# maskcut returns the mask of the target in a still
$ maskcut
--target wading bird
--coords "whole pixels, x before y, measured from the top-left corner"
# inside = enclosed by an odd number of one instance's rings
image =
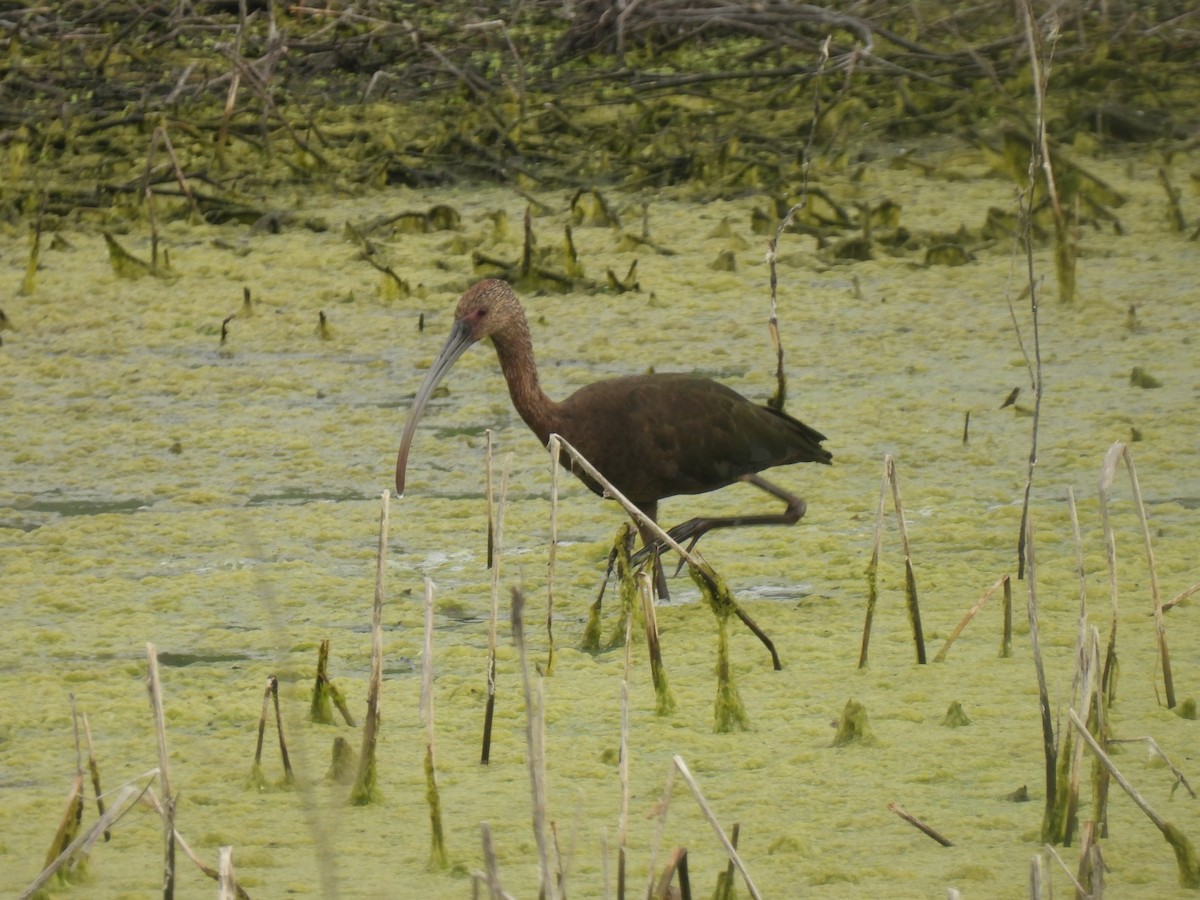
[[[416,393],[398,452],[396,467],[396,494],[403,496],[408,455],[417,424],[436,386],[465,351],[480,340],[491,337],[515,408],[543,445],[556,433],[572,445],[649,518],[656,521],[658,501],[670,496],[708,492],[743,480],[786,502],[784,513],[694,518],[670,530],[672,539],[694,543],[706,532],[718,528],[751,525],[794,524],[806,513],[805,501],[768,482],[757,473],[765,469],[800,462],[830,463],[832,454],[821,446],[824,435],[781,411],[755,404],[717,381],[687,374],[649,374],[606,379],[583,387],[559,403],[548,397],[540,386],[526,314],[509,283],[489,278],[467,289],[457,305],[451,332]],[[635,562],[662,548],[649,531],[637,522],[644,545]],[[603,488],[574,466],[565,452],[561,462],[601,497]],[[655,576],[660,597],[667,595],[660,566]]]

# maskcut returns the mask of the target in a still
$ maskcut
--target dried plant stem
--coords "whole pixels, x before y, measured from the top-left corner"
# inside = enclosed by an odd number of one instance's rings
[[[163,890],[164,900],[170,900],[174,896],[175,874],[174,810],[176,801],[170,790],[164,714],[156,651],[153,643],[147,643],[148,671],[148,688],[152,710],[154,716],[159,756],[159,777],[163,790],[163,803],[165,808]]]
[[[486,880],[492,900],[513,900],[512,895],[505,891],[500,884],[498,866],[491,829],[487,822],[482,822],[480,827],[482,847],[485,863]]]
[[[1109,738],[1105,744],[1126,743],[1145,743],[1151,753],[1163,762],[1176,778],[1176,786],[1182,786],[1193,800],[1197,799],[1197,794],[1192,788],[1181,770],[1174,765],[1154,739],[1149,736],[1130,738]]]
[[[986,590],[958,624],[934,659],[935,662],[943,662],[952,644],[960,635],[965,628],[993,595],[999,590],[1009,588],[1010,576],[1005,574]]]
[[[1200,867],[1195,850],[1187,836],[1157,813],[1115,766],[1109,756],[1088,730],[1085,724],[1074,709],[1069,709],[1068,714],[1077,731],[1113,778],[1133,801],[1160,831],[1175,851],[1181,886],[1188,888],[1200,887]]]
[[[784,353],[778,325],[777,279],[777,247],[785,232],[791,225],[795,216],[808,205],[808,179],[811,167],[812,152],[821,111],[820,96],[822,78],[829,56],[831,36],[822,43],[820,58],[813,80],[813,110],[807,143],[804,150],[802,169],[803,177],[799,200],[791,206],[779,224],[773,237],[769,239],[766,257],[769,269],[770,313],[768,325],[773,347],[776,354],[776,391],[766,404],[774,409],[783,410],[786,402],[786,379],[784,367]]]
[[[486,665],[486,701],[480,764],[487,765],[490,761],[491,734],[493,725],[496,691],[496,656],[499,610],[499,590],[502,549],[503,527],[511,454],[506,454],[495,518],[494,529],[490,529],[491,605],[489,624],[488,654]]]
[[[555,649],[553,633],[554,586],[556,555],[558,541],[557,522],[558,496],[558,477],[560,470],[560,446],[555,442],[549,449],[551,457],[551,501],[550,532],[547,573],[547,607],[546,622],[548,646],[548,656],[546,668],[546,675],[553,674],[555,658]]]
[[[619,770],[620,800],[618,823],[618,842],[617,895],[619,900],[623,900],[625,893],[626,863],[626,849],[630,795],[629,778],[629,697],[630,675],[632,664],[632,636],[633,616],[631,611],[626,614],[625,633],[625,655],[621,689],[621,714]]]
[[[742,876],[750,896],[758,900],[762,897],[754,883],[748,871],[736,850],[724,832],[715,816],[705,800],[698,785],[681,756],[675,754],[673,761],[675,766],[693,794],[702,812],[709,822],[731,862],[735,865]]]
[[[906,605],[912,629],[917,662],[922,665],[926,663],[926,652],[911,553],[894,460],[891,454],[886,454],[877,511],[873,551],[867,568],[868,588],[868,601],[858,667],[863,669],[867,663],[871,629],[877,600],[877,572],[882,540],[883,514],[887,491],[890,485],[904,556]]]
[[[674,780],[677,769],[673,761],[668,770],[664,785],[662,797],[657,806],[657,822],[651,843],[648,864],[649,881],[647,891],[647,897],[655,896],[655,869],[657,865],[657,858],[664,833],[674,785]]]
[[[511,618],[513,640],[517,647],[521,670],[526,712],[527,761],[529,770],[533,819],[533,827],[540,872],[539,896],[549,900],[557,900],[558,894],[557,882],[550,870],[545,830],[546,814],[544,724],[541,690],[536,690],[530,675],[524,633],[524,597],[519,589],[513,587]]]
[[[1036,571],[1036,562],[1033,544],[1033,520],[1026,518],[1025,525],[1027,532],[1023,542],[1025,557],[1028,561],[1027,586],[1028,591],[1027,612],[1030,629],[1030,644],[1038,683],[1040,716],[1042,724],[1043,748],[1045,763],[1046,797],[1042,831],[1044,841],[1051,841],[1058,832],[1055,822],[1057,791],[1057,745],[1039,638]]]
[[[233,847],[227,845],[219,847],[219,864],[218,868],[219,874],[219,900],[233,900],[237,896],[232,859]]]
[[[1116,629],[1116,557],[1115,540],[1108,514],[1109,495],[1118,462],[1124,460],[1131,484],[1132,493],[1141,526],[1149,571],[1158,649],[1158,661],[1161,666],[1167,707],[1172,708],[1177,704],[1166,638],[1165,623],[1148,521],[1138,479],[1131,452],[1125,444],[1116,441],[1106,453],[1099,484],[1102,522],[1104,527],[1113,607],[1113,636]],[[1110,649],[1115,643],[1115,636],[1110,641]]]
[[[94,747],[87,714],[83,712],[81,716],[87,747],[88,767],[97,806],[98,816],[104,816],[105,808],[98,765],[94,751]],[[111,832],[105,829],[104,839],[107,843],[111,838]]]
[[[382,613],[384,598],[385,569],[388,536],[390,491],[384,490],[381,494],[380,522],[372,619],[372,653],[371,670],[358,773],[350,794],[350,802],[355,805],[366,805],[380,799],[377,783],[376,752],[377,736],[381,715],[381,695],[383,655]]]
[[[433,690],[433,627],[434,617],[433,592],[434,584],[427,576],[424,580],[425,593],[424,643],[420,705],[420,715],[427,728],[427,744],[425,757],[426,795],[429,807],[431,828],[431,846],[430,869],[441,870],[448,866],[448,858],[445,844],[439,793],[436,776],[435,753],[435,724]]]
[[[888,809],[905,821],[912,825],[942,846],[947,847],[953,846],[952,842],[923,821],[907,812],[897,803],[888,803]]]
[[[669,686],[662,658],[653,593],[650,576],[641,570],[636,576],[637,585],[640,593],[647,640],[647,645],[650,662],[651,674],[656,696],[656,712],[660,715],[667,715],[675,709],[675,700]]]
[[[136,801],[136,796],[148,789],[126,784],[121,790],[116,800],[96,822],[85,832],[74,839],[46,866],[34,881],[30,883],[20,896],[20,900],[31,900],[59,870],[112,826]]]
[[[174,830],[174,842],[194,864],[208,877],[220,883],[221,875],[219,869],[208,865],[198,856],[178,830]],[[144,792],[144,798],[138,798],[150,806],[159,816],[165,818],[167,814],[159,799],[153,791],[152,786],[148,784]],[[234,880],[233,889],[238,900],[250,900],[244,889]]]

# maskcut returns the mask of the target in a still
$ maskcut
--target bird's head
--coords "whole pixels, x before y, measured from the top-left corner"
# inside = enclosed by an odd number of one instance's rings
[[[504,333],[524,316],[519,302],[509,283],[498,279],[486,279],[475,284],[462,295],[455,311],[455,329],[464,329],[469,343],[475,343],[485,338]]]
[[[408,453],[418,421],[435,388],[458,359],[470,346],[487,337],[498,339],[510,328],[519,327],[524,320],[522,308],[512,289],[506,282],[496,279],[479,281],[465,292],[458,303],[450,333],[427,373],[414,398],[397,457],[396,470],[396,484],[397,496],[403,496]]]

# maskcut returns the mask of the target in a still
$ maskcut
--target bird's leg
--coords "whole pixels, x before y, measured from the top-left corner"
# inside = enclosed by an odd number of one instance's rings
[[[654,533],[639,521],[637,525],[643,544],[643,549],[631,557],[631,565],[636,566],[641,564],[647,557],[648,553],[653,553],[653,571],[655,591],[658,598],[664,600],[669,600],[669,593],[663,568],[659,549],[661,545]],[[647,512],[648,517],[654,518],[653,512]]]
[[[783,501],[787,504],[784,512],[777,514],[766,514],[720,517],[696,517],[674,527],[667,532],[677,543],[689,542],[686,548],[689,552],[703,535],[712,530],[723,528],[759,525],[793,525],[803,517],[806,511],[806,502],[801,498],[788,492],[764,479],[755,473],[742,476],[741,481],[754,485]],[[643,532],[644,547],[630,560],[635,564],[642,562],[653,552],[660,552],[666,545],[660,541],[649,541]]]

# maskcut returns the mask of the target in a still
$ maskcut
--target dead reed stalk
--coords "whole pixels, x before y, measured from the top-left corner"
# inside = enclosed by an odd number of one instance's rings
[[[650,576],[641,570],[636,576],[637,584],[639,590],[647,639],[647,646],[650,662],[651,674],[656,696],[656,714],[667,715],[674,711],[676,704],[668,682],[662,659],[654,600]]]
[[[294,785],[294,773],[291,766],[284,735],[278,688],[278,680],[274,674],[268,675],[264,692],[254,761],[249,779],[249,785],[259,790],[266,789],[267,783],[261,767],[261,758],[267,717],[271,702],[273,699],[277,732],[284,772],[283,785]]]
[[[522,676],[526,714],[527,761],[529,770],[533,819],[533,827],[540,872],[539,896],[548,900],[558,900],[558,883],[551,873],[545,832],[546,812],[544,726],[544,712],[541,691],[535,688],[530,673],[524,636],[524,596],[515,586],[512,590],[511,620],[513,640],[517,647]]]
[[[867,569],[868,597],[858,668],[864,668],[867,664],[871,630],[878,597],[877,574],[881,548],[885,501],[890,485],[904,556],[906,605],[913,634],[917,663],[926,664],[926,654],[910,546],[893,456],[886,453],[877,511],[873,550]]]
[[[935,657],[934,662],[944,662],[951,646],[986,603],[997,591],[1003,589],[1006,597],[1011,601],[1010,575],[1005,574],[984,592],[955,628]],[[1004,649],[1007,645],[1011,653],[1011,612],[1007,620],[1008,627],[1005,632],[1006,636],[1002,643],[1001,657],[1005,656]],[[1011,602],[1005,605],[1011,611]]]
[[[734,846],[726,835],[705,799],[698,784],[695,780],[682,757],[676,754],[673,758],[673,764],[692,792],[703,814],[709,822],[728,857],[741,874],[751,897],[760,900],[762,896],[755,885],[749,872]]]
[[[1200,861],[1192,844],[1185,834],[1158,814],[1120,772],[1074,709],[1069,709],[1068,714],[1075,728],[1112,777],[1159,830],[1175,852],[1180,886],[1187,888],[1200,888]]]
[[[1030,642],[1039,691],[1039,707],[1042,726],[1043,746],[1045,765],[1046,797],[1042,830],[1043,841],[1050,843],[1058,832],[1056,813],[1057,787],[1057,745],[1039,637],[1036,571],[1036,560],[1033,543],[1033,525],[1031,519],[1027,518],[1024,523],[1027,532],[1022,542],[1024,555],[1028,562],[1027,593],[1027,612],[1030,629]]]
[[[904,810],[898,803],[893,802],[888,804],[888,809],[942,846],[947,847],[953,846],[952,842],[922,820]]]
[[[558,487],[558,475],[560,471],[560,444],[554,443],[549,449],[551,460],[551,503],[550,532],[547,571],[547,606],[546,621],[548,648],[548,657],[546,667],[546,675],[553,674],[555,659],[555,649],[553,633],[554,587],[555,564],[558,540],[557,531]]]
[[[175,852],[174,829],[175,797],[170,790],[164,714],[156,651],[153,643],[147,643],[148,671],[147,683],[156,731],[159,759],[159,779],[163,789],[164,823],[164,849],[163,892],[164,900],[170,900],[174,897],[175,875]]]
[[[137,802],[138,796],[148,788],[149,781],[145,787],[139,788],[131,784],[124,785],[116,800],[86,832],[75,837],[52,858],[33,882],[29,884],[20,896],[20,900],[30,900],[36,896],[51,878],[95,841],[102,833],[107,832],[114,823]],[[72,791],[78,790],[79,786],[78,782]]]
[[[511,454],[506,454],[496,517],[492,529],[491,500],[492,493],[489,487],[489,564],[491,568],[491,603],[488,638],[488,652],[486,666],[486,700],[480,765],[489,765],[492,730],[496,695],[496,656],[499,610],[499,592],[504,516]]]
[[[383,651],[382,614],[384,595],[385,565],[388,536],[390,491],[384,490],[381,494],[381,507],[372,621],[372,661],[358,775],[350,793],[350,802],[355,805],[365,805],[378,801],[380,797],[377,782],[376,754],[377,734],[381,716],[380,698],[382,679]]]
[[[625,892],[626,864],[626,850],[630,794],[629,779],[629,695],[632,654],[632,633],[633,617],[631,613],[626,616],[625,653],[621,690],[620,756],[619,763],[620,801],[618,820],[618,844],[617,895],[619,900],[623,900]]]
[[[1115,442],[1106,453],[1100,476],[1099,489],[1102,522],[1104,527],[1113,611],[1112,631],[1110,637],[1110,648],[1115,657],[1116,606],[1117,600],[1116,547],[1109,515],[1110,492],[1118,463],[1123,459],[1130,479],[1132,494],[1141,526],[1149,573],[1158,650],[1158,661],[1161,666],[1167,709],[1177,705],[1166,638],[1165,623],[1148,521],[1138,479],[1131,452],[1123,442]],[[1106,662],[1106,686],[1108,674]]]
[[[427,744],[424,765],[426,780],[426,796],[429,807],[431,828],[431,845],[430,870],[442,870],[448,867],[448,858],[445,844],[439,793],[436,776],[435,753],[435,725],[433,691],[433,590],[434,584],[427,576],[424,580],[425,593],[424,642],[420,704],[420,716],[427,728]]]

